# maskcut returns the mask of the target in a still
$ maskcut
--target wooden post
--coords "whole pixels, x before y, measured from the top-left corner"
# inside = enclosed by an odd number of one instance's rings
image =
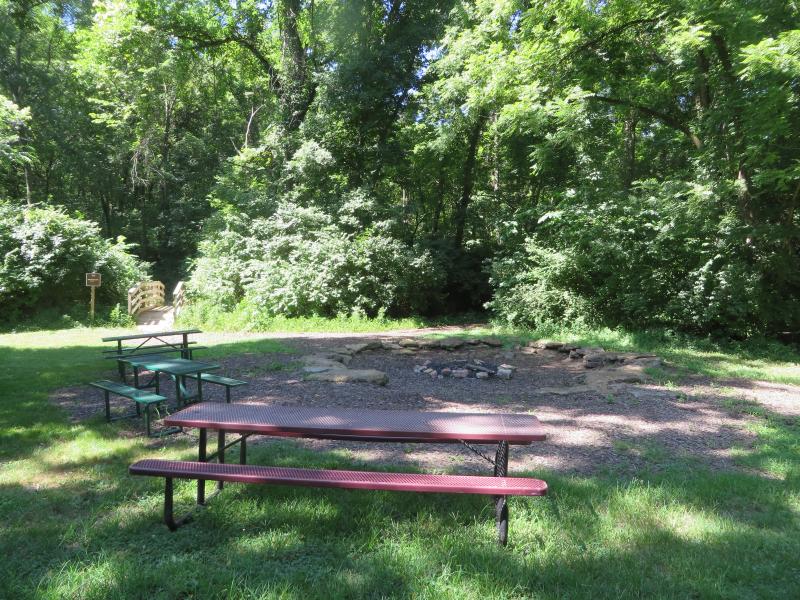
[[[90,287],[90,317],[91,321],[94,321],[95,311],[95,289],[101,285],[101,277],[100,273],[86,273],[86,286]]]

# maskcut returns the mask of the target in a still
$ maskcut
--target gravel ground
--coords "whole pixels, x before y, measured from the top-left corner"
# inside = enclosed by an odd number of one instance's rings
[[[348,343],[390,337],[386,335],[293,334],[281,337],[292,352],[283,354],[242,354],[223,359],[221,373],[251,382],[248,386],[232,390],[234,401],[271,404],[458,411],[531,412],[541,420],[549,436],[546,442],[511,449],[510,470],[546,470],[568,473],[632,473],[642,468],[657,470],[675,461],[688,459],[715,469],[733,468],[732,449],[750,447],[754,436],[746,427],[755,418],[731,409],[731,397],[762,403],[766,409],[791,419],[799,415],[800,387],[740,380],[716,384],[699,379],[668,389],[654,385],[623,383],[587,390],[585,369],[557,352],[470,347],[457,351],[431,350],[403,356],[386,350],[367,351],[356,356],[348,367],[385,370],[390,382],[384,387],[366,383],[334,383],[304,381],[297,360],[303,355]],[[405,465],[440,471],[487,472],[489,464],[460,445],[380,444],[305,440],[296,443],[313,449],[345,451],[355,461]],[[519,367],[511,380],[431,379],[428,375],[414,373],[413,367],[427,359],[441,362],[471,358]],[[103,400],[99,391],[85,387],[57,390],[51,400],[65,409],[75,422],[103,413]],[[209,401],[224,401],[223,390],[214,385],[203,388]],[[130,401],[114,400],[114,411],[130,410]],[[143,430],[138,421],[130,419],[130,436]],[[169,396],[172,388],[162,381]],[[257,443],[272,443],[267,437]]]

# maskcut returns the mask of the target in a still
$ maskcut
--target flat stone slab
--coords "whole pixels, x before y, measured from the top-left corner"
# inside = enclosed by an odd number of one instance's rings
[[[340,383],[362,382],[380,385],[386,385],[388,382],[388,376],[384,372],[373,369],[347,369],[341,368],[328,370],[321,372],[308,374],[306,380]]]
[[[345,368],[345,361],[332,359],[328,355],[320,354],[314,354],[301,357],[300,362],[307,367],[324,367],[330,369],[340,369]]]

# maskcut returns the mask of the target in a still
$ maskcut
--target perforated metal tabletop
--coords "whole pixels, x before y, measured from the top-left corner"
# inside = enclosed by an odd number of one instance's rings
[[[257,433],[275,436],[380,441],[437,442],[457,442],[461,440],[477,443],[495,443],[503,441],[513,444],[527,444],[547,438],[540,423],[535,416],[527,414],[499,414],[353,409],[263,405],[258,404],[226,404],[205,402],[193,405],[165,418],[166,425],[218,430],[239,433]]]

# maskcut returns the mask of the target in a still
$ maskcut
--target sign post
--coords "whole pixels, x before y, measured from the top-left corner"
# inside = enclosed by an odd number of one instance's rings
[[[93,322],[95,311],[95,289],[101,285],[101,273],[86,273],[86,286],[90,287],[90,318]]]

